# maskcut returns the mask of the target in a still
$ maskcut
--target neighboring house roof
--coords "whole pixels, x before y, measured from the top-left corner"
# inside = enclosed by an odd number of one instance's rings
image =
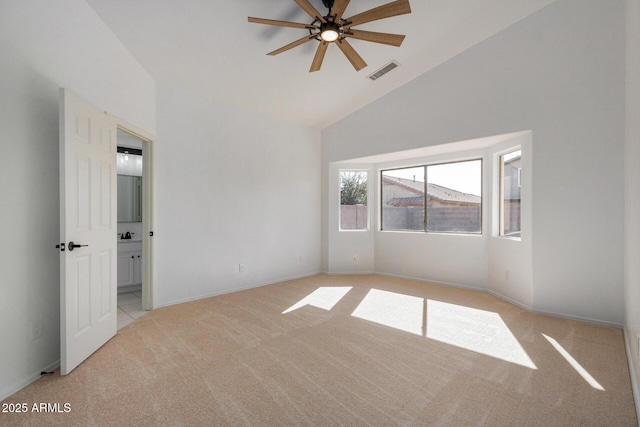
[[[386,202],[388,204],[398,206],[403,206],[419,204],[423,203],[424,195],[424,182],[416,181],[409,179],[395,177],[383,176],[383,183],[389,185],[393,185],[402,187],[410,192],[415,194],[415,196],[394,197]],[[436,199],[443,202],[479,205],[481,202],[481,197],[476,195],[465,193],[435,184],[427,183],[427,194],[430,199]]]
[[[467,203],[470,204],[481,204],[481,197],[473,194],[465,193],[445,187],[434,184],[427,184],[427,194],[432,197],[443,201]]]
[[[505,164],[508,164],[516,162],[521,160],[521,155],[518,155],[506,161],[505,160]]]
[[[396,185],[404,188],[410,191],[417,193],[423,194],[424,188],[424,182],[403,178],[387,176],[382,176],[383,183],[392,185]]]

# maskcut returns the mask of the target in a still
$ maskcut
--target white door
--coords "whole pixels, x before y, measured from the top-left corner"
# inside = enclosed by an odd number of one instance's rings
[[[117,216],[117,175],[116,164],[117,126],[115,120],[66,90],[60,89],[60,210],[61,264],[61,374],[66,375],[116,334],[117,330]]]

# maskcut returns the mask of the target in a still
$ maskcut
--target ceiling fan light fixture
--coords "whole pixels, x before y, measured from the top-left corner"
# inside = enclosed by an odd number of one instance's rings
[[[323,41],[328,42],[335,42],[339,38],[341,33],[341,29],[339,25],[332,22],[328,22],[321,25],[320,32],[320,37]]]

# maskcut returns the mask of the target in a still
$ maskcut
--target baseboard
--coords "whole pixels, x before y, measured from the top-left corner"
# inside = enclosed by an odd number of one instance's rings
[[[291,280],[295,280],[322,274],[320,271],[315,271],[299,275],[286,277],[268,281],[256,283],[241,287],[225,289],[210,293],[198,295],[198,296],[166,302],[156,305],[154,308],[166,307],[189,302],[197,301],[202,299],[209,298],[236,292],[257,288]]]
[[[487,292],[492,295],[507,302],[525,310],[529,312],[535,313],[535,310],[531,307],[525,304],[519,302],[498,292],[492,290],[488,290]],[[543,313],[539,313],[537,314],[541,314]]]
[[[371,271],[339,271],[335,272],[322,272],[322,274],[330,276],[347,275],[372,275],[377,274]]]
[[[498,292],[491,290],[487,290],[488,293],[507,302],[523,309],[531,313],[571,320],[603,326],[616,328],[620,329],[623,326],[617,323],[602,321],[589,318],[561,314],[547,311],[537,310],[527,305],[505,296]]]
[[[626,328],[623,328],[624,336],[625,347],[627,355],[628,365],[633,394],[639,427],[640,427],[640,391],[638,387],[638,383],[634,368],[633,361],[635,356],[632,349],[633,342],[630,342],[629,339],[632,339],[629,334]]]
[[[470,290],[483,292],[487,292],[487,289],[484,288],[458,284],[455,283],[445,282],[420,278],[403,275],[392,274],[386,273],[375,272],[370,274],[372,274],[380,276],[396,278],[415,281],[425,283],[446,286]]]
[[[42,377],[42,372],[49,372],[54,370],[60,366],[60,360],[56,361],[34,373],[26,379],[17,383],[11,385],[0,390],[0,401],[3,401],[30,384],[38,380]]]
[[[432,280],[398,274],[383,273],[377,272],[338,272],[322,272],[327,275],[343,275],[366,274],[372,274],[378,276],[393,277],[398,279],[413,280],[417,282],[428,283],[436,285],[447,286],[481,292],[485,292],[492,295],[531,313],[540,314],[547,316],[558,317],[562,319],[573,320],[608,327],[622,329],[623,325],[615,322],[610,322],[603,320],[592,319],[587,317],[573,316],[560,313],[555,313],[550,311],[538,310],[521,303],[511,298],[505,296],[498,292],[488,289],[474,286],[462,285],[458,283],[444,282],[436,280]]]
[[[585,317],[568,315],[564,314],[541,310],[530,310],[532,313],[556,317],[564,319],[571,320],[603,326],[621,329],[623,328],[623,325],[615,322],[611,322],[594,319]]]
[[[358,274],[370,274],[403,279],[439,285],[453,287],[470,290],[488,293],[507,302],[523,309],[531,313],[544,315],[593,324],[621,329],[624,326],[618,323],[605,321],[577,316],[568,315],[535,309],[492,290],[484,288],[439,281],[402,275],[376,272],[370,273],[355,273]],[[350,273],[333,272],[331,273],[324,273],[329,275],[350,274]]]

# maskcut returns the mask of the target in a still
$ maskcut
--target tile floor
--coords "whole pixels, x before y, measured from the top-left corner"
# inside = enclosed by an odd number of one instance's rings
[[[118,330],[134,321],[144,314],[146,312],[142,308],[142,298],[141,291],[135,291],[133,292],[118,294],[118,299],[117,303],[118,307],[118,315],[117,322]]]

